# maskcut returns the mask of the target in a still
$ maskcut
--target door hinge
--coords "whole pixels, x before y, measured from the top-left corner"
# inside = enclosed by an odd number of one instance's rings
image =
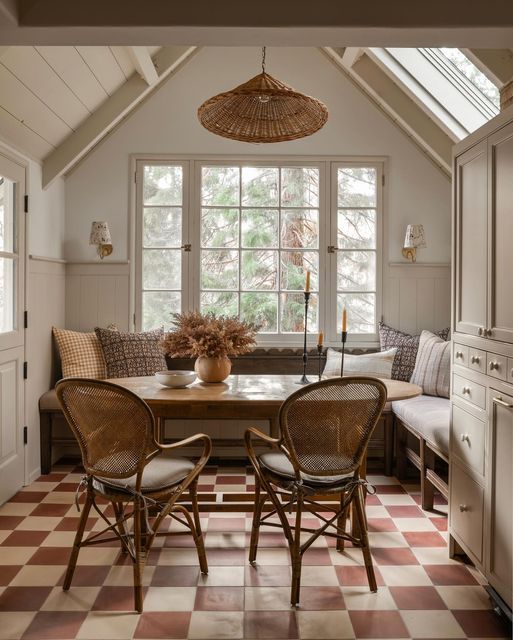
[[[383,173],[382,178],[382,186],[385,186],[385,176]]]
[[[24,328],[27,329],[28,327],[28,312],[26,309],[24,312]]]
[[[134,183],[137,183],[137,171],[135,171],[134,174]]]
[[[28,426],[24,426],[23,429],[23,441],[24,445],[27,445],[28,441]]]
[[[29,201],[29,197],[30,196],[26,195],[24,197],[24,212],[27,213],[28,213]]]
[[[23,378],[25,381],[28,377],[28,363],[26,360],[23,364]]]

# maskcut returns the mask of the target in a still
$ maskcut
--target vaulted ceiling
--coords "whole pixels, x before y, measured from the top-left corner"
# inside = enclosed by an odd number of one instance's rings
[[[200,45],[232,45],[268,44],[320,46],[327,57],[397,124],[443,171],[450,172],[451,149],[458,137],[381,63],[377,47],[404,46],[459,46],[481,71],[500,88],[513,78],[513,51],[500,45],[513,42],[513,4],[495,0],[485,3],[472,0],[433,0],[405,13],[403,0],[366,0],[365,5],[344,2],[344,11],[331,0],[279,0],[262,0],[249,11],[247,2],[192,0],[186,3],[126,0],[0,0],[0,137],[42,162],[44,185],[67,172],[138,105],[193,56]]]

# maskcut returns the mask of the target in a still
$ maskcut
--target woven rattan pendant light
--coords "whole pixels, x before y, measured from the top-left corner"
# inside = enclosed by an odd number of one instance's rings
[[[253,143],[269,143],[293,140],[311,135],[323,127],[328,117],[327,107],[317,99],[297,92],[293,89],[265,72],[265,46],[262,50],[262,73],[231,90],[217,95],[207,100],[198,108],[198,117],[202,125],[211,132],[226,138]]]

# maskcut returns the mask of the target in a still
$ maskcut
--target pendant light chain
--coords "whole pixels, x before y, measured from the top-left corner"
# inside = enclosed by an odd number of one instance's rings
[[[266,55],[266,46],[262,47],[262,73],[266,74],[265,73]]]

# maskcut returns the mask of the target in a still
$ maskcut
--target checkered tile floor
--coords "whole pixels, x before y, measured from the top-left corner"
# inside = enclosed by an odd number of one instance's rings
[[[158,539],[144,573],[146,591],[143,615],[133,613],[132,569],[114,543],[82,549],[71,590],[65,594],[60,587],[78,519],[73,500],[81,469],[62,465],[16,495],[10,502],[0,507],[0,640],[119,639],[156,639],[263,638],[273,639],[416,638],[510,638],[511,632],[492,611],[479,574],[473,568],[448,559],[446,507],[440,500],[436,514],[420,510],[418,486],[399,484],[393,477],[369,476],[378,493],[368,497],[367,510],[371,543],[380,588],[377,594],[369,593],[360,550],[348,547],[343,555],[336,552],[332,541],[320,540],[304,554],[300,609],[292,610],[289,603],[290,574],[289,559],[283,536],[278,530],[263,529],[256,569],[247,564],[251,517],[243,513],[203,513],[202,517],[210,569],[208,577],[200,575],[191,536]],[[200,480],[201,490],[239,491],[254,484],[251,471],[245,467],[210,467]],[[93,516],[88,527],[98,530],[100,523]]]

